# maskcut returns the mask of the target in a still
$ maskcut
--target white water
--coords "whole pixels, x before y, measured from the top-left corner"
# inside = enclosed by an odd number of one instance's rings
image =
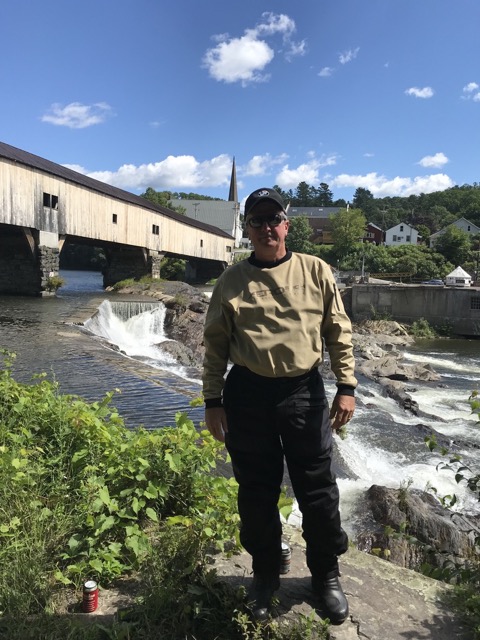
[[[179,365],[175,358],[161,348],[161,344],[169,339],[164,333],[164,323],[166,311],[165,305],[160,302],[112,302],[104,300],[95,315],[84,323],[84,329],[95,336],[102,339],[109,345],[116,348],[121,354],[134,359],[139,359],[146,364],[157,369],[161,369],[189,381],[200,382],[190,377],[186,368]]]

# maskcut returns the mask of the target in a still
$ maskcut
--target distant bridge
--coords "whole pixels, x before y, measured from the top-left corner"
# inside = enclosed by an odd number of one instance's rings
[[[42,294],[48,287],[48,279],[58,274],[60,253],[65,243],[88,244],[103,248],[107,257],[107,266],[104,272],[104,287],[123,279],[148,275],[160,278],[160,263],[164,256],[187,259],[187,279],[191,281],[205,281],[220,274],[233,259],[234,238],[219,229],[154,204],[144,198],[104,183],[42,158],[0,142],[0,293],[14,293],[28,295]]]

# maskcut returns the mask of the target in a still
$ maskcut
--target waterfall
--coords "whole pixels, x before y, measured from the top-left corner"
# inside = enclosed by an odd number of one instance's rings
[[[162,351],[160,344],[169,339],[165,336],[164,325],[166,306],[160,302],[112,302],[104,300],[93,317],[84,323],[84,327],[86,331],[103,340],[120,352],[128,356],[147,360],[151,364],[156,363],[161,366],[166,365],[174,366],[176,362],[170,355]],[[177,366],[180,372],[181,367]]]

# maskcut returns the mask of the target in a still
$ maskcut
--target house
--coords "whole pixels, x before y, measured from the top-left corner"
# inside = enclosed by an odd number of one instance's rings
[[[384,242],[384,238],[385,234],[383,230],[379,227],[373,223],[368,223],[366,229],[364,237],[362,242],[371,243],[377,245],[382,245]]]
[[[288,215],[290,219],[297,217],[306,217],[312,230],[311,242],[315,244],[333,244],[331,232],[331,220],[330,216],[335,215],[343,208],[340,207],[290,207],[288,211]]]
[[[463,269],[459,265],[456,269],[446,276],[445,281],[446,285],[461,287],[470,286],[472,285],[472,279],[470,275]]]
[[[472,235],[480,233],[480,227],[469,221],[466,218],[462,217],[446,227],[431,235],[429,239],[429,244],[430,248],[434,247],[436,242],[440,236],[444,234],[449,227],[454,226],[463,231],[467,233]]]
[[[406,223],[402,222],[389,229],[385,233],[385,246],[397,246],[407,244],[416,245],[418,242],[418,231]]]

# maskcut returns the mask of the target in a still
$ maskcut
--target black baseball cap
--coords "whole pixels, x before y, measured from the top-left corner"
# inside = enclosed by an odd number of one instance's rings
[[[268,188],[260,188],[251,193],[246,200],[244,212],[245,219],[250,214],[257,205],[266,201],[271,201],[277,205],[285,214],[286,212],[285,205],[281,196],[276,190]]]

